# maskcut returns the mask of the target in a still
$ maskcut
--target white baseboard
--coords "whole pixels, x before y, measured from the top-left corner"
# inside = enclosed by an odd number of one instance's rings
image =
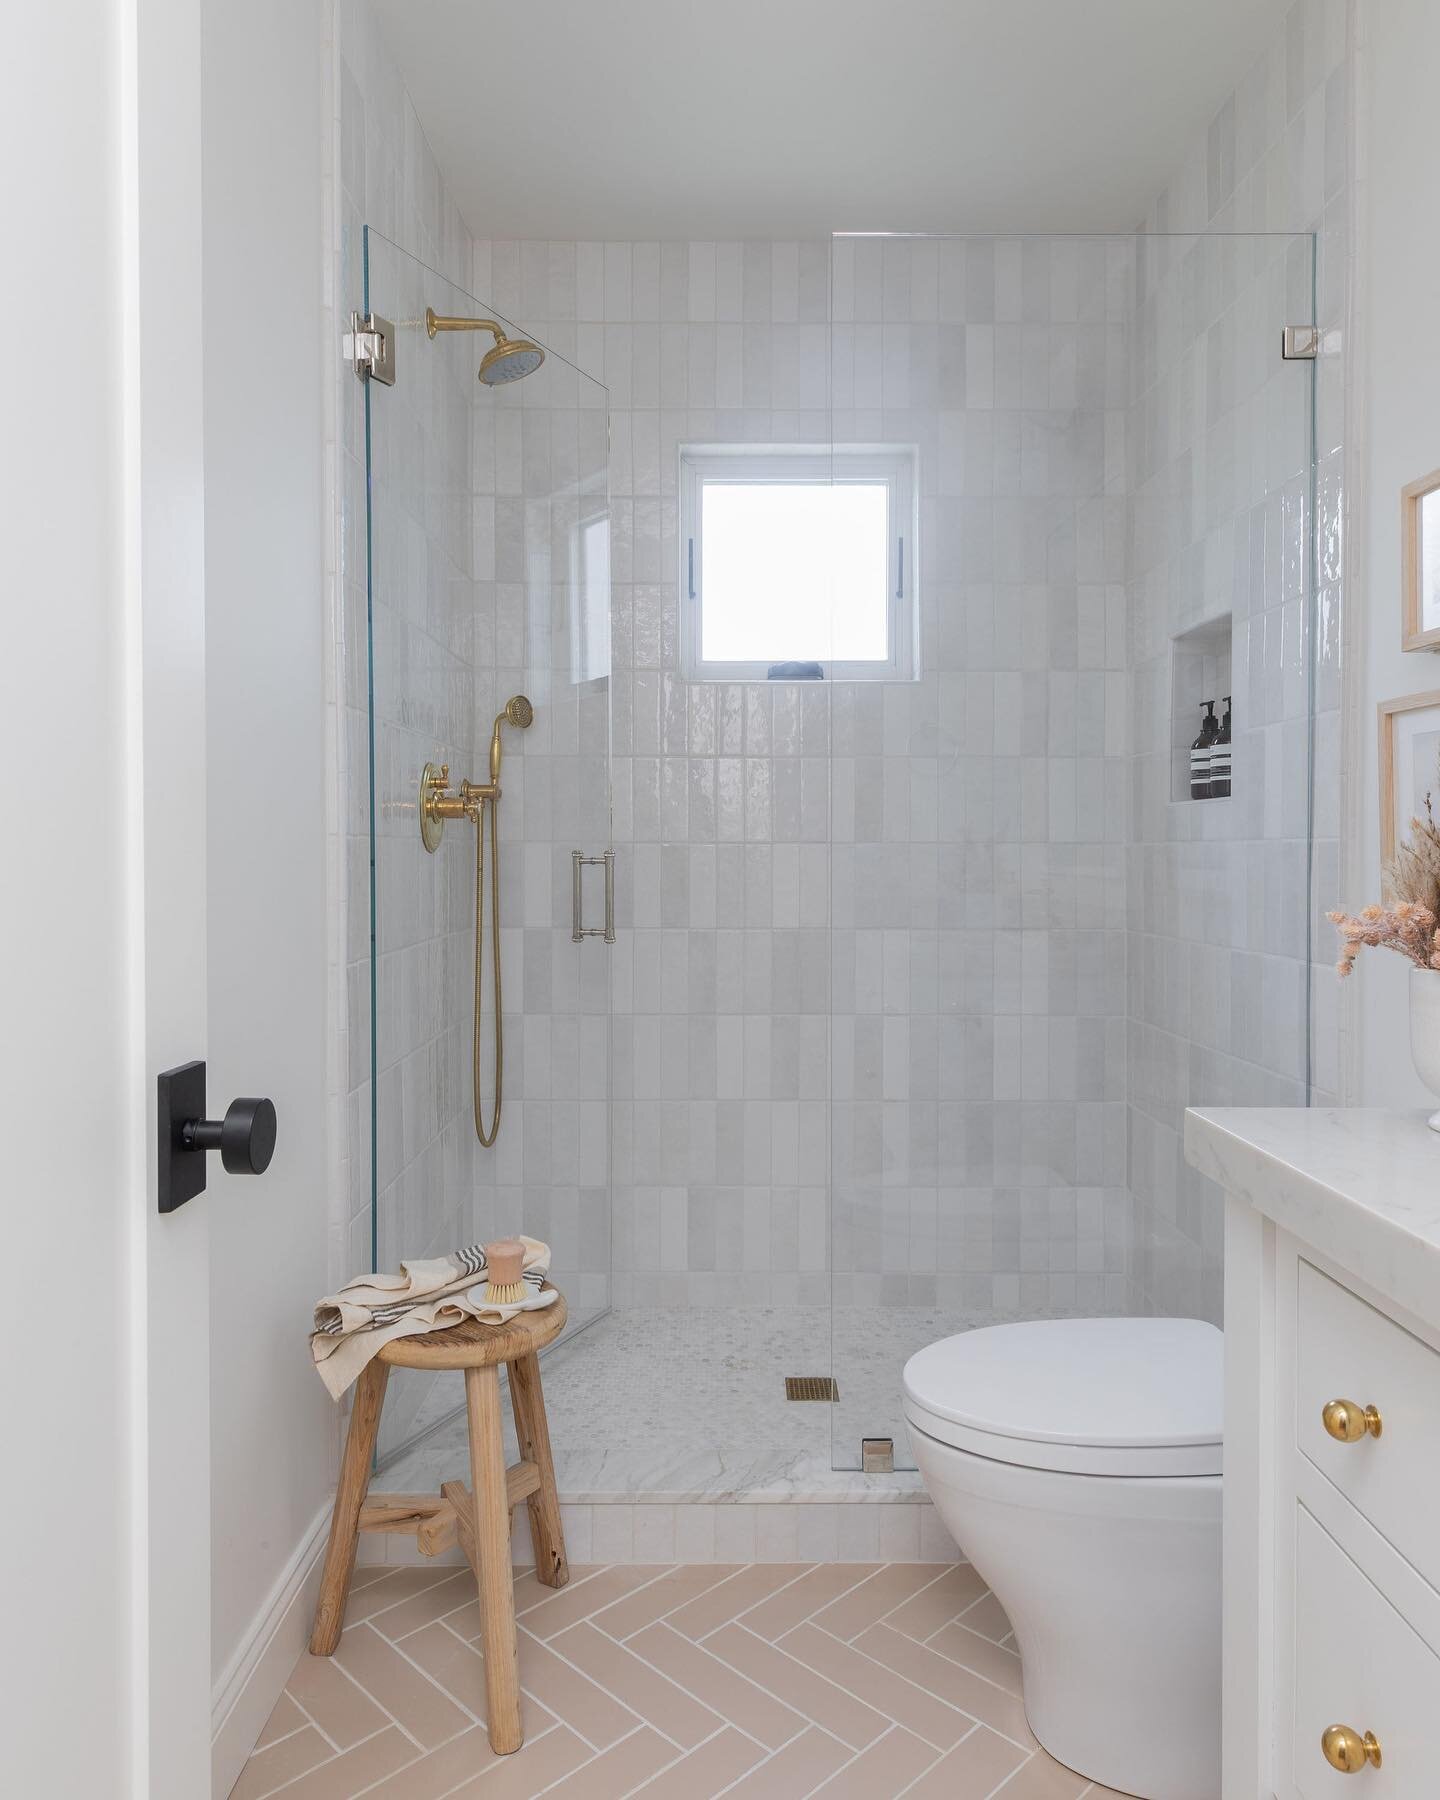
[[[308,1639],[332,1505],[328,1500],[316,1515],[212,1691],[212,1800],[226,1800]]]

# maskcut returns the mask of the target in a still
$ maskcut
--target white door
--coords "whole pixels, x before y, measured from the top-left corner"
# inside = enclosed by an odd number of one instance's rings
[[[200,64],[198,0],[79,0],[65,8],[29,8],[0,68],[0,155],[7,172],[6,287],[26,321],[9,339],[0,443],[2,645],[0,649],[0,942],[4,955],[3,1122],[7,1279],[4,1519],[7,1529],[6,1790],[194,1800],[209,1788],[208,1226],[204,1198],[165,1218],[156,1211],[156,1073],[206,1052],[204,578],[201,368]]]

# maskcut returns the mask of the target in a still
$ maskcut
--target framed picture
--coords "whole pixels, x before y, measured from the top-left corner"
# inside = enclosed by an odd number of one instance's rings
[[[1382,867],[1390,861],[1398,844],[1408,838],[1411,819],[1424,814],[1427,795],[1440,814],[1440,690],[1381,702],[1379,709],[1380,845]]]
[[[1440,469],[1404,487],[1401,499],[1402,556],[1402,649],[1440,649]]]

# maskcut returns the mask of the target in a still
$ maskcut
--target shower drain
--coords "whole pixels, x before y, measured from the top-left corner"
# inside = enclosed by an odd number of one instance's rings
[[[831,1376],[786,1376],[785,1381],[786,1401],[810,1401],[837,1402],[839,1397],[837,1381]]]

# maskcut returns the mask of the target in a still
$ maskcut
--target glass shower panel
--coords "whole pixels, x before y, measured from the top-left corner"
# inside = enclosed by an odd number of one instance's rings
[[[918,680],[908,684],[834,689],[833,928],[832,1463],[858,1469],[864,1438],[893,1439],[895,1467],[914,1468],[900,1404],[905,1359],[934,1339],[983,1324],[1061,1315],[1152,1312],[1219,1317],[1220,1203],[1183,1165],[1182,1116],[1187,1104],[1306,1103],[1309,942],[1311,365],[1281,361],[1281,327],[1314,318],[1311,237],[992,238],[839,236],[832,242],[834,440],[914,444],[919,464]],[[1231,796],[1190,799],[1189,754],[1205,701],[1233,695]]]
[[[492,336],[484,331],[426,332],[426,314],[497,320],[494,310],[369,229],[365,233],[365,310],[393,322],[395,385],[367,384],[369,869],[371,936],[372,1251],[377,1269],[518,1231],[546,1240],[576,1328],[609,1303],[609,988],[603,940],[572,941],[570,850],[602,855],[609,847],[608,529],[605,390],[549,349],[536,373],[494,388],[476,380]],[[472,1082],[476,953],[476,825],[450,819],[433,854],[421,843],[418,800],[425,764],[447,764],[451,784],[488,781],[492,732],[508,698],[523,693],[534,705],[531,726],[502,723],[498,811],[504,1098],[493,1147],[478,1142]],[[389,1459],[458,1408],[462,1396],[444,1377],[393,1371],[378,1454]],[[487,866],[479,1084],[482,1118],[488,1134],[497,1082]]]
[[[503,783],[517,853],[506,862],[501,897],[506,1031],[506,1087],[516,1109],[492,1157],[481,1165],[481,1185],[495,1230],[520,1228],[552,1245],[556,1280],[568,1297],[571,1333],[600,1315],[610,1304],[610,951],[605,929],[613,920],[610,797],[610,627],[607,397],[605,388],[551,350],[537,374],[490,392],[476,414],[476,469],[494,497],[476,516],[483,560],[480,614],[495,618],[493,665],[481,678],[487,707],[497,712],[510,694],[525,693],[534,704],[534,724],[515,740]]]

